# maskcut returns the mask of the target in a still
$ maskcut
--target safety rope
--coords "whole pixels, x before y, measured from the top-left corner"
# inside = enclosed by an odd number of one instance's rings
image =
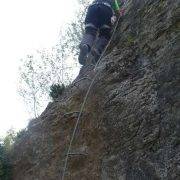
[[[65,161],[63,173],[62,178],[62,180],[64,180],[67,167],[69,155],[71,150],[72,145],[77,129],[78,126],[80,121],[81,116],[83,111],[89,94],[94,82],[96,78],[99,74],[100,70],[99,72],[95,73],[94,77],[91,82],[84,98],[83,104],[81,106],[79,114],[75,125],[74,128],[72,136],[70,142],[66,156]],[[113,30],[113,32],[111,38],[105,48],[99,59],[96,64],[94,70],[95,71],[98,65],[102,59],[102,58],[104,55],[112,40],[115,33],[121,16],[119,16],[115,26]]]

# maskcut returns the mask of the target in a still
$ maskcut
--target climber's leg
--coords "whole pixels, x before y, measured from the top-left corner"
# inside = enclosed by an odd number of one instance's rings
[[[99,22],[100,26],[99,31],[99,35],[97,41],[93,50],[92,53],[95,58],[95,62],[97,62],[102,53],[104,49],[108,43],[110,39],[111,35],[112,26],[111,23],[111,18],[113,15],[112,11],[109,8],[105,7],[101,7],[100,12],[100,17]]]
[[[99,36],[97,40],[96,44],[92,52],[93,55],[95,59],[95,62],[97,62],[102,53],[107,45],[110,39],[111,35],[111,27],[106,25],[101,27],[99,32]]]
[[[78,58],[79,62],[81,65],[85,65],[87,56],[90,51],[95,39],[95,36],[91,34],[87,33],[84,34],[86,35],[84,35],[80,45],[80,53]]]
[[[98,28],[98,17],[97,19],[98,13],[98,7],[94,6],[90,7],[89,8],[86,16],[85,23],[85,33],[81,42],[80,47],[79,61],[79,62],[81,65],[85,65],[86,64],[86,60],[87,56],[90,51],[96,37],[97,32]]]
[[[100,37],[98,37],[96,44],[93,50],[92,49],[92,53],[94,57],[95,62],[97,62],[101,55],[104,49],[108,43],[109,41],[110,40],[102,36]]]

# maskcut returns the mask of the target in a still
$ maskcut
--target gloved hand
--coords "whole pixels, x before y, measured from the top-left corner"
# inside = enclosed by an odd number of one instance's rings
[[[114,25],[117,19],[117,17],[115,15],[111,17],[111,21],[112,25]]]

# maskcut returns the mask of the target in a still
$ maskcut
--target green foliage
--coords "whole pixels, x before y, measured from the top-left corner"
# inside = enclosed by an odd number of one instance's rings
[[[25,130],[27,129],[23,129],[18,132],[17,133],[14,139],[14,143],[18,143],[21,139],[22,138],[25,136],[27,131]]]
[[[13,146],[15,142],[17,142],[25,135],[26,131],[25,129],[21,130],[20,131],[16,133],[13,129],[10,129],[7,133],[5,137],[0,139],[0,180],[11,180],[12,178],[12,167],[13,169],[10,158],[13,150]]]
[[[134,44],[135,40],[135,37],[133,35],[129,34],[127,37],[127,41],[128,45],[130,45]]]
[[[0,179],[5,180],[11,180],[12,178],[11,179],[12,172],[12,168],[9,158],[9,152],[7,152],[5,145],[1,144],[0,145]]]
[[[3,140],[3,146],[6,152],[10,152],[12,148],[12,146],[15,140],[16,134],[16,132],[12,129],[10,129],[7,133],[7,134]]]
[[[50,94],[49,92],[50,97],[54,100],[57,99],[61,94],[62,96],[62,92],[63,93],[65,89],[65,85],[64,84],[58,85],[60,84],[53,84],[50,88]]]
[[[79,46],[82,36],[84,32],[84,21],[86,10],[89,3],[93,0],[77,0],[79,5],[73,19],[62,27],[57,40],[57,42],[53,47],[48,49],[38,50],[29,55],[28,55],[21,60],[21,64],[19,70],[19,77],[18,90],[19,94],[23,99],[26,105],[28,110],[32,116],[31,118],[37,117],[43,110],[46,105],[49,101],[49,89],[52,84],[60,84],[64,83],[65,85],[69,84],[76,75],[79,69],[77,58],[77,54],[79,53]]]

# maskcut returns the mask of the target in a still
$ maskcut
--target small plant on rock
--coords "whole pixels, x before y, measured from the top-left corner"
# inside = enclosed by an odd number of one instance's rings
[[[64,84],[58,85],[60,84],[53,84],[52,86],[51,84],[49,96],[54,100],[57,99],[61,94],[62,96],[62,92],[63,93],[65,89],[65,85]]]

